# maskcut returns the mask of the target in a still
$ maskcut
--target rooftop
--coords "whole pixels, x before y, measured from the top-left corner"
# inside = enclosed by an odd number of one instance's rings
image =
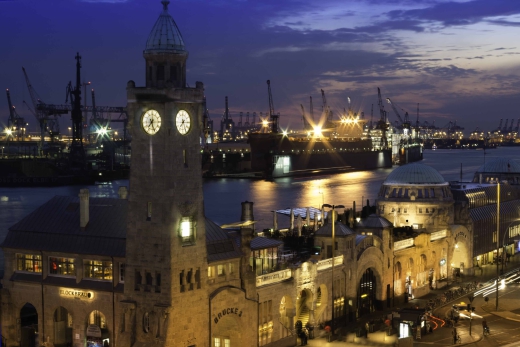
[[[144,53],[186,53],[184,42],[179,29],[168,11],[168,6],[171,1],[165,1],[161,1],[163,6],[163,10],[160,15],[150,33],[146,43],[146,48]]]
[[[394,170],[388,175],[383,184],[388,185],[428,185],[447,184],[442,175],[434,168],[423,164],[415,163],[403,165]]]

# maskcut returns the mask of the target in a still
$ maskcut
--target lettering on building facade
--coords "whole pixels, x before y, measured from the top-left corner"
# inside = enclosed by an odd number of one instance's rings
[[[240,317],[242,316],[242,310],[240,310],[237,308],[225,308],[217,314],[214,318],[214,323],[217,324],[221,318],[222,318],[226,315],[231,314],[239,315],[237,316]]]
[[[85,299],[91,299],[94,297],[94,293],[89,291],[84,291],[72,289],[60,289],[59,293],[63,296],[70,297]]]

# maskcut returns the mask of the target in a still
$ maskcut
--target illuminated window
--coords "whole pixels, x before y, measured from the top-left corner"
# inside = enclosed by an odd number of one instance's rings
[[[101,312],[97,310],[93,310],[89,315],[89,317],[88,321],[89,325],[96,325],[101,329],[105,329],[107,328],[105,315]]]
[[[221,339],[219,338],[214,338],[214,347],[221,347]]]
[[[217,268],[217,273],[219,276],[224,275],[224,266],[222,265],[218,265]]]
[[[230,339],[224,339],[224,347],[230,347]]]
[[[41,273],[42,271],[42,264],[41,257],[40,255],[20,254],[16,254],[17,262],[17,271],[21,271],[34,272]]]
[[[208,277],[210,278],[214,276],[214,268],[215,267],[211,266],[209,267],[208,268]]]
[[[70,258],[65,258],[49,257],[49,274],[65,275],[74,276],[75,274],[74,259]]]
[[[194,243],[194,224],[191,219],[190,217],[182,217],[180,225],[180,235],[182,239],[183,246],[189,245],[193,245]]]
[[[85,260],[84,263],[84,277],[89,278],[104,280],[111,280],[113,275],[112,267],[112,263],[109,261]]]

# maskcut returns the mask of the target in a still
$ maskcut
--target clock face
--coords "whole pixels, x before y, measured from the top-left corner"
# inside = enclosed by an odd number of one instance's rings
[[[176,119],[176,126],[179,132],[183,135],[187,134],[189,132],[191,124],[191,119],[188,113],[184,110],[180,110],[177,114]]]
[[[156,134],[159,130],[161,125],[161,118],[159,113],[155,110],[148,110],[148,111],[144,113],[141,119],[141,124],[143,129],[147,134],[152,135]]]

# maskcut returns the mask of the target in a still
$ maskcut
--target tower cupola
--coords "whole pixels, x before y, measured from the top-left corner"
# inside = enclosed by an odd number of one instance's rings
[[[146,61],[146,86],[156,88],[184,88],[186,84],[186,62],[188,55],[181,33],[174,20],[168,11],[168,6],[170,1],[162,0],[163,9],[159,17],[153,27],[149,35],[143,55]]]

